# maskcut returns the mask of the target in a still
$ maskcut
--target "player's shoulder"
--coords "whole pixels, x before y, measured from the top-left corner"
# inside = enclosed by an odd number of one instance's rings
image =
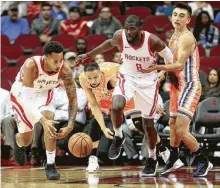
[[[192,32],[188,31],[189,32],[186,32],[181,35],[180,34],[179,40],[180,42],[189,43],[196,41],[195,40],[195,38]]]
[[[121,35],[124,29],[119,29],[121,30],[118,30],[114,33],[113,38],[120,38]]]
[[[36,66],[36,65],[35,61],[33,57],[30,57],[26,59],[24,63],[25,67],[30,69],[34,69]]]

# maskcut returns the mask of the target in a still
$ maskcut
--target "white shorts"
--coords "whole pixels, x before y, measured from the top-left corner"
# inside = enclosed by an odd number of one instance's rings
[[[155,79],[144,77],[134,77],[118,73],[117,76],[118,80],[115,88],[113,92],[113,96],[117,95],[121,95],[125,97],[127,103],[130,99],[134,98],[135,107],[136,109],[141,111],[142,113],[142,117],[150,119],[153,119],[156,112],[157,103],[158,97],[158,91],[159,85],[156,77]]]
[[[21,99],[21,91],[22,83],[16,81],[12,86],[12,88],[10,94],[12,105],[13,110],[15,115],[15,120],[16,120],[19,133],[23,133],[28,132],[34,129],[34,126],[37,122],[36,117],[31,113],[32,111],[33,106],[28,105],[24,105],[23,101]],[[44,111],[45,106],[48,106],[53,98],[53,90],[52,90],[38,94],[35,102],[35,106],[40,112]],[[55,111],[52,107],[46,109],[49,111],[55,112]],[[42,110],[41,108],[42,106]]]

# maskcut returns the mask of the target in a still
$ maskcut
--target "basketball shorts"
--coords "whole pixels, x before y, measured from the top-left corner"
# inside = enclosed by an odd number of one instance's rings
[[[159,85],[157,79],[147,78],[146,76],[144,77],[134,77],[118,73],[117,76],[118,80],[115,88],[113,92],[113,96],[117,95],[121,95],[125,97],[127,104],[133,97],[134,99],[135,109],[141,111],[142,115],[142,117],[150,119],[153,119],[156,112],[158,96],[158,91]]]
[[[35,108],[41,112],[45,109],[39,109],[44,106],[48,106],[53,98],[53,90],[50,90],[46,92],[40,93],[38,94],[33,106],[27,104],[23,102],[21,94],[21,91],[22,83],[16,81],[12,86],[10,94],[10,96],[12,104],[12,108],[14,112],[15,120],[16,120],[19,133],[23,133],[28,132],[34,129],[34,126],[37,122],[37,120],[33,113],[32,114],[33,108]],[[50,109],[51,108],[52,112],[53,110],[51,107],[46,109],[50,111]]]
[[[201,94],[201,84],[198,80],[198,82],[189,82],[185,83],[180,86],[180,90],[176,89],[171,83],[170,94],[170,104],[169,108],[170,112],[170,117],[175,118],[178,114],[186,116],[192,119],[196,110]]]

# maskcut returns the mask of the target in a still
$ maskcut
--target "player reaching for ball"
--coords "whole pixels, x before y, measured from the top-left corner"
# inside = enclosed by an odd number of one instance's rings
[[[111,117],[115,133],[112,144],[109,150],[109,159],[118,159],[120,152],[120,148],[124,141],[124,136],[122,132],[123,114],[123,110],[126,104],[131,98],[135,98],[135,109],[142,111],[143,124],[147,141],[149,155],[144,169],[140,176],[155,176],[158,164],[156,153],[156,149],[157,133],[154,127],[154,122],[153,120],[156,112],[158,93],[158,75],[156,70],[150,73],[143,73],[142,70],[148,68],[156,63],[156,53],[163,57],[166,63],[173,63],[173,55],[169,48],[165,45],[163,41],[153,34],[142,30],[142,26],[141,19],[135,15],[130,15],[125,19],[124,29],[116,31],[112,39],[110,39],[104,42],[99,46],[88,53],[78,56],[77,63],[78,63],[89,57],[93,57],[97,54],[101,54],[114,48],[117,46],[121,54],[121,65],[117,77],[117,83],[113,93],[111,113]],[[178,166],[183,164],[179,163]]]
[[[47,162],[45,169],[46,175],[49,180],[56,180],[60,179],[60,174],[57,172],[55,164],[55,157],[56,139],[65,137],[73,130],[77,109],[77,101],[76,90],[72,75],[71,69],[67,63],[63,62],[63,48],[61,44],[54,41],[47,42],[44,47],[44,56],[34,56],[27,59],[24,63],[17,75],[16,80],[13,84],[11,90],[11,99],[17,123],[19,133],[15,135],[15,159],[18,165],[22,166],[25,165],[26,159],[25,148],[31,143],[33,135],[33,131],[35,124],[39,121],[43,126],[45,134],[44,135],[44,139],[46,148]],[[69,119],[67,127],[60,129],[59,133],[56,132],[54,117],[54,114],[50,110],[44,111],[41,107],[49,105],[53,97],[53,88],[57,87],[61,84],[61,80],[63,81],[69,101]]]

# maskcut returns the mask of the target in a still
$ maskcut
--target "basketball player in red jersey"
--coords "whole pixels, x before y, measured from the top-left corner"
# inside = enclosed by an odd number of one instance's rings
[[[19,133],[15,137],[15,159],[19,166],[25,165],[26,158],[25,151],[25,147],[29,145],[32,140],[34,126],[39,120],[43,126],[45,134],[44,135],[44,139],[46,148],[47,162],[45,169],[46,175],[49,180],[56,180],[60,179],[60,174],[56,171],[55,158],[56,138],[62,138],[68,135],[73,128],[77,109],[77,103],[76,90],[73,79],[71,69],[67,63],[63,62],[63,48],[61,44],[54,41],[47,42],[44,47],[44,56],[34,56],[27,59],[17,75],[16,80],[13,84],[11,90],[11,99],[17,123]],[[45,110],[41,109],[41,107],[49,104],[53,97],[53,88],[58,87],[62,81],[65,87],[69,101],[69,121],[67,127],[60,129],[60,133],[56,133],[54,114],[49,109]]]
[[[156,54],[158,54],[165,59],[165,62],[172,63],[173,59],[173,56],[169,48],[156,36],[146,31],[143,31],[141,21],[139,17],[135,15],[130,15],[125,19],[124,29],[116,31],[112,39],[106,41],[96,48],[85,54],[78,56],[77,63],[81,62],[88,57],[93,57],[97,54],[101,54],[117,46],[121,54],[121,65],[117,77],[118,78],[116,86],[113,93],[112,111],[111,117],[115,133],[112,144],[109,151],[109,159],[117,159],[120,154],[121,146],[124,142],[124,138],[121,125],[123,121],[123,110],[126,104],[131,98],[135,97],[135,109],[142,111],[143,123],[147,140],[148,150],[149,156],[141,176],[155,176],[158,163],[156,155],[156,148],[157,134],[155,129],[153,119],[156,111],[158,92],[157,70],[150,73],[142,73],[142,70],[148,68],[156,63]]]
[[[169,123],[170,127],[170,136],[171,154],[169,159],[161,173],[161,174],[165,174],[174,170],[175,163],[179,159],[179,155],[178,151],[179,147],[181,141],[193,152],[198,160],[197,171],[192,175],[195,177],[199,177],[206,176],[208,172],[213,166],[209,161],[202,151],[196,139],[192,135],[189,131],[189,126],[194,114],[200,98],[201,94],[201,85],[199,77],[199,62],[200,60],[196,40],[191,32],[187,29],[187,25],[190,21],[190,19],[192,12],[191,7],[184,3],[178,3],[175,7],[172,14],[172,22],[175,32],[170,40],[169,46],[174,56],[174,63],[169,65],[156,65],[151,67],[143,72],[148,72],[157,70],[168,71],[173,71],[177,79],[176,84],[175,82],[171,85],[170,98],[170,114],[171,114]]]

